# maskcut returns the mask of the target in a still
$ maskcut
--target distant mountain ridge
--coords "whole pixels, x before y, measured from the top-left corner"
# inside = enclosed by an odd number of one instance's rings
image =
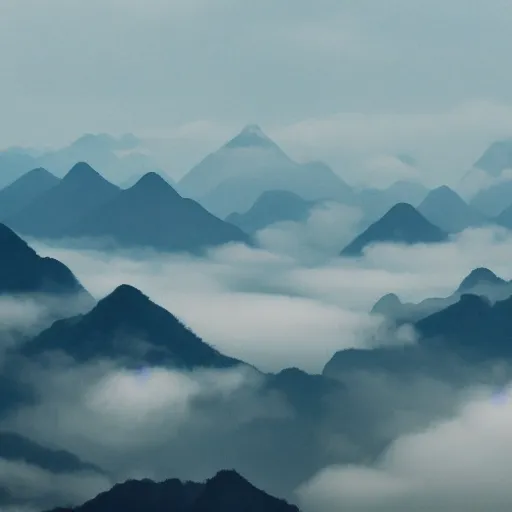
[[[299,164],[290,158],[256,125],[248,125],[241,132],[215,152],[209,155],[187,173],[178,183],[179,189],[185,196],[195,198],[208,210],[223,219],[234,212],[243,212],[248,210],[262,193],[269,190],[284,190],[292,192],[306,200],[332,199],[349,200],[352,195],[351,188],[325,164],[318,162]]]
[[[372,308],[371,313],[381,315],[390,320],[400,323],[417,321],[452,305],[459,301],[463,294],[472,294],[484,297],[493,302],[505,299],[512,295],[512,282],[504,280],[486,268],[475,268],[461,282],[458,288],[450,296],[439,298],[427,298],[418,303],[402,303],[396,294],[387,294],[380,298]]]
[[[214,216],[193,200],[182,198],[158,173],[146,173],[134,186],[122,191],[114,197],[67,227],[63,234],[71,238],[90,238],[103,239],[113,242],[115,246],[128,247],[147,247],[162,251],[180,251],[197,253],[211,247],[233,242],[250,243],[250,237],[237,227]]]
[[[120,189],[106,180],[86,163],[80,162],[75,165],[57,185],[38,197],[21,211],[6,219],[5,223],[17,232],[28,235],[45,238],[61,238],[67,228],[86,214],[111,200],[119,193]]]
[[[5,219],[21,211],[38,197],[54,187],[61,181],[59,179],[43,168],[37,168],[26,173],[11,184],[0,191],[0,219]]]
[[[394,206],[380,219],[374,223],[356,238],[341,252],[341,256],[358,256],[362,255],[365,248],[376,243],[400,243],[410,245],[422,243],[439,243],[447,240],[448,235],[439,228],[428,221],[412,206],[406,203],[399,203]]]
[[[269,512],[299,512],[298,508],[284,501],[273,497],[258,489],[233,470],[225,470],[219,472],[212,478],[203,483],[185,482],[175,479],[157,483],[150,480],[131,480],[117,485],[80,506],[71,508],[58,508],[48,512],[112,512],[116,511],[129,512]]]

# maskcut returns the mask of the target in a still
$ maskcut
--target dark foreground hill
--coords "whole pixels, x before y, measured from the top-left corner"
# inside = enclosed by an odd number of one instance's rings
[[[113,488],[80,506],[73,508],[58,508],[49,512],[299,512],[298,508],[284,501],[271,496],[255,487],[234,471],[221,471],[205,483],[183,482],[177,479],[173,479],[158,483],[148,480],[137,481],[133,480],[114,486]]]
[[[39,256],[29,245],[4,224],[0,224],[0,294],[16,295],[23,294],[35,294],[40,293],[62,295],[72,295],[81,294],[92,299],[69,269],[62,263],[52,258]]]
[[[165,365],[184,368],[207,367],[225,368],[237,365],[239,361],[225,356],[203,341],[185,326],[171,313],[154,303],[140,291],[128,285],[121,285],[99,302],[89,313],[58,321],[30,341],[22,348],[25,355],[34,356],[50,351],[61,351],[82,362],[103,358],[108,358],[136,364]]]

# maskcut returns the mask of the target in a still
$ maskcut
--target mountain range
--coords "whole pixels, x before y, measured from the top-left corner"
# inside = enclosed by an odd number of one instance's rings
[[[93,211],[114,198],[121,190],[106,180],[86,163],[82,162],[73,166],[63,179],[56,185],[43,194],[38,196],[22,210],[5,219],[3,221],[18,233],[43,238],[59,238],[64,237],[67,229],[89,212]]]
[[[6,212],[4,222],[20,234],[41,238],[64,239],[92,239],[106,247],[147,247],[163,251],[177,251],[200,252],[206,248],[232,242],[250,243],[250,237],[237,227],[215,217],[193,200],[183,198],[157,173],[147,173],[128,189],[122,190],[106,180],[86,163],[77,163],[61,181],[43,169],[31,171],[0,192],[0,197],[6,199],[0,212]]]
[[[48,512],[155,512],[299,512],[298,508],[280,499],[275,498],[256,488],[236,472],[232,470],[223,470],[204,483],[184,482],[177,479],[167,480],[163,482],[156,482],[149,480],[131,480],[117,485],[80,506],[71,508],[58,508]]]
[[[414,322],[440,311],[458,302],[463,294],[469,294],[478,295],[486,298],[492,302],[505,299],[512,295],[512,283],[499,277],[487,268],[478,268],[471,271],[462,281],[459,286],[450,296],[441,298],[428,298],[418,303],[402,303],[397,295],[392,293],[386,295],[379,299],[372,308],[371,312],[382,316],[399,324]]]
[[[236,136],[215,152],[209,155],[182,178],[178,184],[180,192],[185,196],[196,199],[207,209],[223,219],[234,212],[242,213],[247,211],[266,190],[283,190],[292,192],[306,200],[332,199],[345,201],[351,199],[352,189],[325,164],[318,162],[299,164],[291,159],[256,125],[248,125]]]
[[[193,200],[183,198],[157,173],[147,173],[134,186],[122,191],[109,201],[92,210],[63,232],[71,238],[101,238],[113,241],[116,246],[129,247],[149,247],[163,251],[180,251],[197,252],[207,248],[232,242],[250,243],[249,237],[237,227],[214,216]]]
[[[88,162],[94,168],[101,169],[102,173],[112,182],[121,184],[135,174],[161,170],[151,156],[146,154],[143,141],[132,134],[127,134],[117,137],[107,134],[89,134],[82,136],[63,148],[36,151],[25,148],[11,148],[0,152],[0,188],[4,187],[32,169],[40,167],[47,169],[60,178],[76,163],[82,161]]]

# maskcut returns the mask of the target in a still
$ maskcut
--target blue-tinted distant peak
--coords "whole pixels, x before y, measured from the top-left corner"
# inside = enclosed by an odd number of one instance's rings
[[[87,180],[93,178],[101,178],[101,175],[85,162],[79,162],[73,166],[63,179],[63,182],[74,181]]]
[[[468,291],[481,284],[500,285],[506,284],[505,280],[499,277],[493,272],[487,268],[482,267],[472,270],[471,272],[461,283],[457,291],[462,292]]]
[[[151,171],[143,175],[129,190],[144,194],[166,194],[166,198],[169,194],[180,197],[178,193],[159,173]]]
[[[277,147],[275,143],[265,134],[259,125],[255,124],[249,124],[244,127],[240,133],[228,142],[224,147],[232,149],[239,148],[247,148],[251,147],[256,148],[266,148]]]

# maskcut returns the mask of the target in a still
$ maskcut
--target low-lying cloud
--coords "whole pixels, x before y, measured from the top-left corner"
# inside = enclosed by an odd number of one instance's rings
[[[444,244],[408,246],[381,244],[368,248],[363,258],[352,260],[333,257],[331,250],[318,251],[313,261],[303,257],[308,242],[299,245],[303,251],[282,251],[231,245],[212,250],[205,259],[181,255],[164,255],[146,251],[109,253],[92,250],[72,250],[36,244],[40,252],[56,257],[68,265],[88,289],[98,298],[105,296],[121,283],[132,284],[181,319],[205,340],[229,355],[240,358],[265,370],[277,371],[285,367],[296,366],[313,372],[319,371],[335,351],[353,347],[371,347],[378,341],[373,335],[380,326],[379,319],[369,316],[368,312],[378,299],[388,293],[397,293],[403,301],[417,302],[429,297],[443,297],[451,294],[470,271],[484,265],[504,278],[512,278],[509,262],[512,238],[508,231],[497,229],[475,229],[466,231]],[[332,230],[332,226],[316,235],[321,241]],[[294,240],[301,240],[301,233]]]
[[[334,466],[325,469],[299,490],[303,507],[306,512],[336,512],[341,509],[351,512],[428,512],[432,510],[443,512],[485,512],[489,510],[504,512],[512,507],[512,492],[508,480],[512,467],[512,447],[510,436],[512,426],[511,391],[510,387],[494,398],[491,390],[482,390],[463,405],[457,415],[450,419],[435,423],[419,432],[405,435],[394,442],[378,462],[372,465]]]

